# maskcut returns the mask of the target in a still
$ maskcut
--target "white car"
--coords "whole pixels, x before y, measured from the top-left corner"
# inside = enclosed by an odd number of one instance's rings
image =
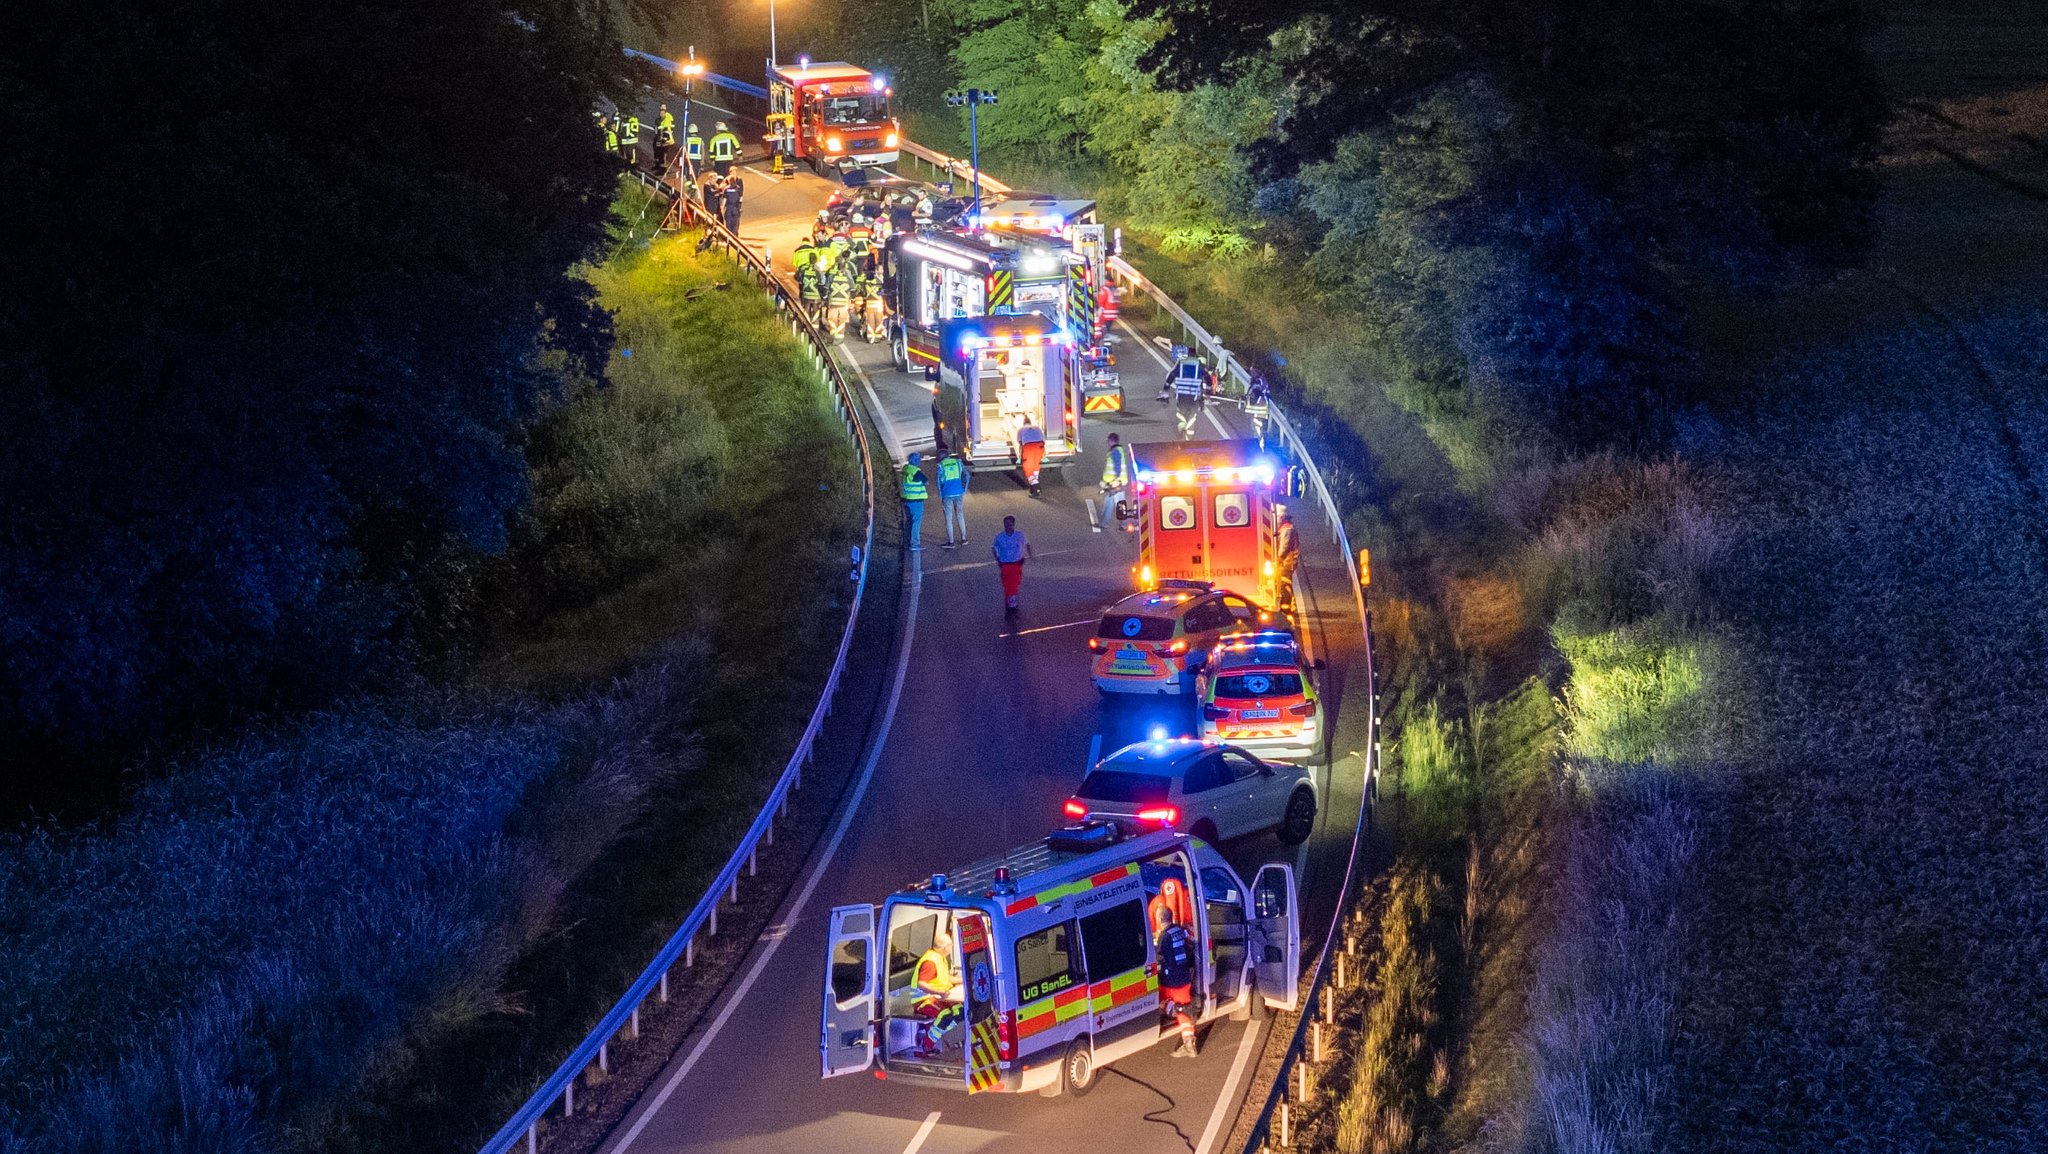
[[[1305,767],[1265,761],[1235,746],[1184,738],[1136,742],[1106,757],[1085,775],[1080,785],[1062,807],[1069,819],[1114,821],[1147,829],[1166,827],[1184,831],[1213,843],[1273,828],[1283,844],[1300,844],[1312,833],[1318,802],[1313,773]]]

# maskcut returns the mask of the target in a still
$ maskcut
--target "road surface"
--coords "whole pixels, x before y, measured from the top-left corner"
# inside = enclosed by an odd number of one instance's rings
[[[1095,533],[1085,498],[1095,498],[1106,433],[1117,431],[1128,442],[1172,439],[1166,407],[1151,400],[1165,363],[1137,330],[1122,325],[1119,359],[1132,411],[1084,423],[1087,457],[1065,476],[1048,471],[1042,499],[1031,499],[1013,473],[975,473],[968,499],[969,542],[947,551],[936,496],[924,521],[924,547],[905,568],[911,613],[890,720],[842,814],[843,837],[832,837],[701,1027],[604,1143],[608,1154],[896,1152],[1033,1152],[1116,1148],[1120,1154],[1208,1151],[1229,1134],[1261,1027],[1223,1021],[1209,1030],[1197,1061],[1171,1061],[1167,1044],[1118,1062],[1084,1098],[942,1092],[859,1076],[819,1079],[819,1022],[826,914],[834,905],[877,901],[896,888],[1038,836],[1061,822],[1060,807],[1089,762],[1162,724],[1176,734],[1193,730],[1190,705],[1104,703],[1090,684],[1085,642],[1103,606],[1131,590],[1136,541],[1114,530]],[[1263,860],[1291,860],[1304,879],[1306,955],[1328,912],[1351,836],[1363,774],[1368,684],[1349,583],[1318,510],[1305,501],[1295,509],[1305,551],[1300,580],[1311,644],[1329,663],[1322,692],[1337,718],[1333,763],[1318,770],[1323,802],[1315,833],[1303,847],[1284,848],[1269,834],[1223,848],[1248,879]],[[930,445],[930,395],[923,380],[892,371],[885,346],[853,342],[838,349],[877,411],[891,459]],[[741,235],[770,247],[779,268],[832,186],[806,171],[774,180],[759,163],[742,167],[748,190]],[[1009,633],[989,543],[1005,515],[1014,515],[1036,549],[1024,580],[1022,621]],[[1221,408],[1212,412],[1209,435],[1243,435]],[[899,517],[893,497],[883,499],[877,517]]]

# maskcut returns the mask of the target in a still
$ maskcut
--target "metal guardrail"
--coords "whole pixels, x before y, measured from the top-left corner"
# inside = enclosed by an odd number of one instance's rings
[[[1277,401],[1269,401],[1269,416],[1294,462],[1304,467],[1331,527],[1333,542],[1342,550],[1362,633],[1369,680],[1366,761],[1357,820],[1330,927],[1325,936],[1301,1011],[1274,1083],[1243,1147],[1244,1154],[1261,1154],[1271,1148],[1277,1120],[1282,1148],[1288,1145],[1290,1116],[1289,1085],[1297,1064],[1301,1062],[1321,1000],[1330,988],[1342,923],[1363,882],[1362,853],[1378,769],[1377,687],[1372,679],[1373,662],[1370,611],[1358,569],[1358,557],[1349,540],[1343,519],[1319,467]],[[1241,397],[1250,384],[1250,374],[1219,340],[1200,325],[1173,299],[1120,256],[1108,261],[1111,276],[1125,289],[1141,292],[1178,325],[1187,345],[1202,350],[1218,368],[1219,378],[1229,381]]]
[[[695,82],[720,90],[739,93],[766,102],[769,93],[765,87],[717,74],[706,72]],[[657,65],[672,76],[680,77],[680,62],[632,48],[624,48],[624,54],[631,58]]]
[[[792,333],[804,342],[857,448],[863,477],[865,534],[854,576],[855,588],[847,621],[823,692],[796,747],[764,805],[711,885],[641,974],[584,1039],[482,1148],[482,1154],[507,1154],[524,1138],[528,1154],[537,1154],[540,1122],[559,1101],[564,1117],[574,1113],[576,1083],[593,1064],[608,1072],[610,1045],[628,1030],[627,1040],[639,1037],[640,1010],[652,993],[667,1002],[670,973],[679,961],[686,967],[694,963],[694,943],[699,933],[716,935],[719,904],[737,898],[741,869],[754,876],[759,846],[772,843],[774,819],[785,813],[789,794],[800,787],[804,766],[811,761],[816,741],[832,708],[855,633],[873,542],[876,487],[871,446],[855,407],[854,395],[832,357],[824,335],[775,278],[766,258],[734,235],[701,206],[642,173],[634,173],[645,184],[683,204],[682,211],[744,265],[790,320]]]
[[[900,153],[911,158],[935,174],[944,173],[949,180],[968,181],[972,179],[974,169],[968,160],[952,157],[903,139],[900,146]],[[1013,191],[1012,187],[993,178],[985,170],[980,173],[980,183],[984,193],[992,192],[1004,196]]]

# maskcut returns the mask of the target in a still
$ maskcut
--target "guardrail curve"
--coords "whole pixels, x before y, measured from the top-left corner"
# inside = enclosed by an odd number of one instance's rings
[[[760,844],[771,838],[774,820],[785,812],[789,794],[800,787],[803,768],[811,761],[816,740],[830,712],[846,665],[866,587],[873,542],[876,486],[872,450],[850,387],[830,355],[827,338],[776,279],[766,259],[743,242],[698,203],[638,171],[633,175],[676,204],[720,246],[737,258],[789,318],[793,334],[804,342],[858,451],[864,491],[864,538],[854,576],[855,587],[847,620],[825,687],[803,734],[764,805],[711,885],[640,975],[584,1039],[482,1148],[480,1154],[506,1154],[523,1140],[529,1154],[537,1154],[540,1122],[559,1101],[564,1117],[574,1113],[576,1081],[593,1065],[608,1071],[610,1045],[629,1029],[628,1040],[639,1037],[639,1012],[652,993],[667,1001],[670,974],[678,962],[691,966],[698,933],[716,934],[719,904],[736,899],[742,867],[752,877]]]

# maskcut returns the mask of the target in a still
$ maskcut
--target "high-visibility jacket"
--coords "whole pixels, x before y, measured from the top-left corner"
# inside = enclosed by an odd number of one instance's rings
[[[917,465],[906,463],[903,470],[901,481],[901,495],[906,500],[926,500],[930,496],[925,475]]]
[[[714,161],[730,161],[736,158],[741,146],[740,138],[729,130],[713,134],[709,141],[710,155]]]
[[[1174,391],[1181,396],[1200,396],[1203,390],[1203,369],[1199,361],[1189,358],[1183,358],[1174,365]]]
[[[641,126],[640,119],[636,115],[627,117],[622,134],[622,143],[628,146],[637,145]]]
[[[1108,488],[1122,488],[1127,486],[1131,480],[1129,454],[1129,448],[1120,444],[1111,448],[1106,458],[1101,477],[1101,486]]]
[[[802,273],[814,267],[817,261],[818,251],[814,245],[808,240],[802,240],[795,248],[792,255],[792,265],[795,272]]]
[[[608,123],[605,127],[605,145],[607,150],[615,152],[620,148],[619,134],[614,126]]]
[[[941,459],[938,466],[938,478],[941,495],[948,497],[962,495],[966,489],[966,469],[958,457],[948,456]]]
[[[852,281],[843,265],[833,268],[827,279],[826,297],[829,303],[835,305],[849,304],[852,296]]]
[[[673,114],[665,110],[660,115],[656,130],[656,134],[658,143],[665,146],[672,146],[675,142],[675,122]]]
[[[866,257],[872,246],[873,235],[872,231],[865,223],[855,225],[848,231],[848,240],[850,249],[855,255]]]
[[[688,131],[685,141],[685,147],[687,158],[693,162],[701,162],[704,158],[704,140],[693,123]]]

